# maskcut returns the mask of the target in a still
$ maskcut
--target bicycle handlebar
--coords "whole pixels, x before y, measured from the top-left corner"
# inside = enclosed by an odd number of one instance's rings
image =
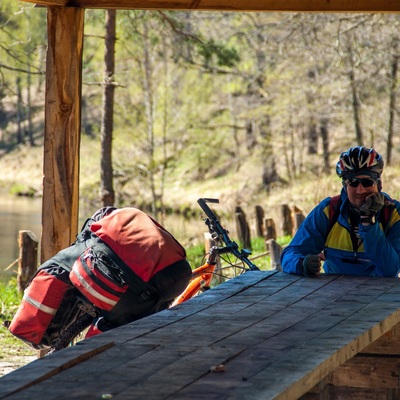
[[[219,199],[205,198],[200,198],[197,202],[207,216],[206,222],[211,232],[211,230],[215,231],[222,240],[226,246],[223,252],[230,252],[242,261],[247,264],[250,270],[259,270],[259,268],[248,259],[249,252],[244,250],[239,250],[237,243],[231,240],[229,236],[228,231],[221,226],[217,217],[213,211],[209,207],[206,203],[219,203]]]
[[[197,201],[199,205],[205,213],[210,219],[214,219],[216,220],[217,218],[213,211],[208,207],[207,202],[212,203],[219,203],[219,199],[205,198],[201,198]]]

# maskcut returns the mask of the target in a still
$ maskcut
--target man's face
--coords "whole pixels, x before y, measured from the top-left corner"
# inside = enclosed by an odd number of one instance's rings
[[[353,178],[345,180],[346,188],[348,197],[351,204],[357,208],[360,208],[365,202],[368,196],[379,191],[377,181],[370,177],[366,175],[360,175]]]

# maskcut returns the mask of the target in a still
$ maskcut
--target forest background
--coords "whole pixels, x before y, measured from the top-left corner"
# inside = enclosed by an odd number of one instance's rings
[[[388,14],[250,13],[143,11],[116,11],[113,68],[111,75],[106,62],[106,44],[110,37],[106,27],[109,15],[103,10],[86,10],[83,62],[81,166],[80,181],[80,215],[89,215],[103,204],[104,172],[111,176],[115,206],[132,205],[152,212],[162,219],[163,212],[193,213],[197,208],[196,201],[199,197],[220,197],[219,212],[232,213],[237,204],[250,213],[256,204],[262,206],[269,217],[275,218],[281,204],[295,205],[307,214],[321,199],[339,192],[342,185],[334,172],[339,153],[354,145],[374,146],[386,159],[383,188],[395,198],[400,199],[399,161],[400,147],[398,105],[399,30],[400,16]],[[47,42],[46,9],[13,0],[2,0],[0,6],[0,192],[41,196],[42,184],[46,51]],[[15,361],[0,368],[3,374],[35,356],[0,328],[0,337],[3,343],[0,359]],[[105,142],[107,112],[105,98],[107,88],[113,91],[111,141]],[[16,307],[15,292],[8,286],[2,289],[2,303]],[[112,156],[105,161],[102,156],[105,145]]]
[[[271,216],[282,203],[294,204],[306,213],[321,199],[340,190],[340,181],[335,175],[335,165],[340,152],[354,145],[374,146],[385,158],[384,188],[395,198],[400,198],[400,184],[397,179],[400,143],[397,98],[398,92],[399,34],[400,16],[387,14],[226,13],[220,12],[116,11],[114,69],[111,76],[105,62],[107,13],[103,10],[86,10],[83,70],[81,168],[80,181],[81,215],[101,207],[104,172],[111,176],[116,206],[132,205],[156,213],[193,210],[199,197],[218,197],[228,213],[238,204],[247,210],[259,203]],[[37,8],[28,3],[2,0],[0,11],[0,187],[8,192],[41,195],[42,177],[45,77],[47,36],[45,8]],[[108,145],[112,155],[105,170],[102,156],[104,143],[105,87],[113,89],[112,141]]]

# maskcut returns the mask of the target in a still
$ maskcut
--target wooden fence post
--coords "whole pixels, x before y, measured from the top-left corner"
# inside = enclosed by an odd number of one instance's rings
[[[33,276],[37,269],[38,255],[38,241],[35,236],[33,232],[25,230],[20,230],[18,239],[19,247],[18,272],[17,278],[18,290],[23,293],[30,278]]]
[[[292,209],[292,213],[293,219],[292,217],[293,223],[293,227],[292,236],[294,236],[297,231],[302,223],[304,221],[305,217],[301,210],[297,207],[295,206],[294,205]]]
[[[280,259],[282,251],[282,247],[273,239],[269,239],[267,242],[267,246],[270,256],[271,268],[277,270],[282,271]]]
[[[266,241],[270,239],[275,239],[277,238],[276,231],[275,223],[273,219],[269,218],[268,218],[264,220],[265,232],[265,239]]]
[[[241,207],[237,206],[235,210],[236,221],[237,231],[237,235],[238,239],[242,242],[244,248],[251,250],[251,242],[249,225],[248,225],[245,214],[241,208]]]
[[[281,207],[281,215],[282,221],[281,225],[282,229],[282,235],[285,236],[291,235],[293,230],[293,227],[291,215],[291,211],[288,205],[284,203]]]
[[[264,220],[264,211],[261,206],[257,205],[255,207],[255,217],[256,221],[255,222],[256,236],[259,237],[264,237],[264,224],[263,226]]]

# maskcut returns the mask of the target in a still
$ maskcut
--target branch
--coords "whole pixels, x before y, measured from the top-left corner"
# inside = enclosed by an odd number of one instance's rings
[[[4,64],[0,63],[0,68],[2,68],[13,71],[25,73],[35,75],[41,75],[44,73],[40,72],[33,72],[28,70],[17,68],[10,67]]]

